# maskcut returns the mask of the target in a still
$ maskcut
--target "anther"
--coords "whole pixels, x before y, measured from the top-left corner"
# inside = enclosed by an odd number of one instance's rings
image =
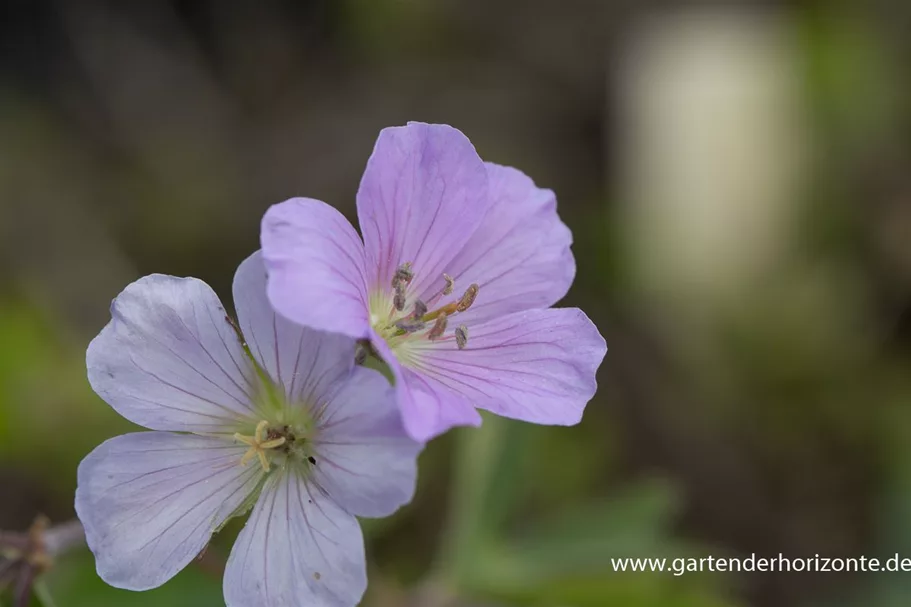
[[[444,295],[449,295],[453,292],[455,284],[454,279],[449,275],[443,272],[443,277],[446,282],[446,286],[441,293]]]
[[[479,286],[473,282],[462,296],[457,305],[456,310],[459,312],[463,312],[470,308],[477,296],[479,290]]]
[[[428,339],[433,340],[440,338],[442,336],[446,329],[448,321],[447,320],[447,316],[444,315],[437,318],[434,324],[430,330],[427,335]]]
[[[395,286],[395,293],[393,301],[394,306],[396,310],[401,312],[404,308],[406,303],[405,283],[399,281]]]
[[[466,325],[459,325],[455,331],[456,342],[459,350],[465,349],[468,341],[468,330]]]
[[[419,299],[414,302],[414,309],[412,314],[412,318],[416,319],[420,319],[427,313],[428,309],[427,305],[421,300]]]
[[[412,270],[412,266],[411,262],[405,262],[397,268],[391,282],[392,288],[397,288],[399,284],[407,285],[411,283],[414,275]]]
[[[413,333],[422,330],[426,327],[426,322],[420,319],[410,318],[406,318],[396,322],[394,326],[398,329],[407,333]]]

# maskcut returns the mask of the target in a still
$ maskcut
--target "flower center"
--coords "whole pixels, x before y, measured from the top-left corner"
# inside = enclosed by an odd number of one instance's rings
[[[263,420],[258,423],[252,436],[235,433],[234,438],[243,443],[248,444],[249,448],[240,460],[240,465],[247,465],[253,458],[257,458],[264,472],[269,472],[273,458],[282,457],[281,463],[289,460],[302,461],[306,460],[311,466],[316,464],[315,458],[310,453],[308,441],[301,432],[288,425],[270,425],[268,421]]]
[[[467,310],[472,306],[479,292],[479,285],[472,283],[459,298],[442,304],[454,291],[455,283],[453,278],[444,273],[445,286],[426,301],[408,296],[408,289],[415,275],[410,262],[406,262],[398,267],[391,281],[391,291],[386,292],[380,291],[371,298],[371,321],[374,329],[387,343],[393,349],[416,339],[435,341],[454,341],[458,349],[464,349],[468,341],[468,328],[463,324],[458,325],[452,333],[447,334],[449,318]]]

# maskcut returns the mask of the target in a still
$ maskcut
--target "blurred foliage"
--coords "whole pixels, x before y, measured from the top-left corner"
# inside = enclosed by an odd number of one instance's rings
[[[570,469],[584,467],[587,461],[603,462],[603,444],[588,442],[585,449],[574,449],[568,444],[558,451],[577,451],[581,457],[575,462],[572,457],[560,461],[558,466],[546,465],[552,456],[547,450],[531,448],[537,430],[487,415],[481,431],[459,433],[455,499],[451,510],[455,517],[447,528],[449,540],[441,565],[443,582],[451,584],[457,594],[492,596],[514,605],[543,605],[572,604],[580,607],[613,604],[684,606],[689,605],[732,605],[712,594],[714,583],[704,578],[658,577],[653,574],[615,574],[611,568],[611,558],[674,557],[696,554],[694,547],[672,538],[670,524],[676,513],[675,495],[671,488],[660,482],[645,482],[631,486],[623,493],[600,499],[573,499],[572,479],[562,488],[558,479]],[[535,501],[536,489],[560,496],[561,505],[545,520],[534,520],[521,505]]]
[[[224,604],[221,577],[216,574],[206,573],[195,567],[189,567],[163,587],[145,592],[133,592],[112,588],[101,581],[94,572],[94,560],[87,551],[81,551],[64,558],[45,579],[47,593],[59,607],[94,607],[100,605],[121,605],[133,607],[171,606],[178,607],[216,607]]]
[[[65,328],[49,319],[37,308],[28,306],[20,301],[0,301],[0,333],[4,338],[4,346],[0,351],[0,457],[17,465],[12,471],[24,479],[54,478],[55,482],[40,489],[54,491],[53,500],[67,503],[75,489],[75,470],[73,464],[105,438],[129,428],[130,424],[107,407],[97,407],[97,399],[86,382],[84,364],[84,346],[66,334]],[[70,512],[68,507],[54,509],[57,516]],[[20,524],[30,522],[31,515],[27,512]]]

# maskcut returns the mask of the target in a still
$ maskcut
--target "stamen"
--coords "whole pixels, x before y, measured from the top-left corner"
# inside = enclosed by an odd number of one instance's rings
[[[423,319],[425,322],[429,322],[443,316],[455,314],[457,311],[458,302],[454,301],[424,315]]]
[[[426,327],[426,322],[420,319],[410,318],[406,318],[396,322],[394,326],[398,329],[407,333],[413,333],[422,330]]]
[[[355,350],[355,365],[363,365],[367,358],[368,354],[368,349],[362,343],[357,343]]]
[[[420,319],[428,312],[428,306],[421,300],[419,299],[414,302],[414,308],[412,318],[416,319]]]
[[[457,312],[463,312],[470,308],[477,296],[479,290],[479,286],[473,282],[465,292],[459,301],[456,308]]]
[[[393,288],[397,288],[399,284],[409,285],[410,284],[414,276],[412,269],[412,262],[405,262],[398,267],[392,279],[391,284]]]
[[[404,309],[406,302],[405,283],[401,282],[397,282],[395,286],[395,293],[393,301],[394,306],[396,310],[400,312]]]
[[[456,342],[459,350],[465,349],[468,341],[468,330],[466,325],[459,325],[455,331]]]
[[[448,323],[446,315],[437,318],[433,326],[426,336],[432,341],[437,339],[441,337],[445,331]]]
[[[267,438],[265,432],[269,422],[263,420],[258,423],[253,436],[248,436],[237,433],[233,434],[235,439],[250,446],[250,448],[241,458],[241,465],[246,465],[254,457],[258,457],[264,472],[270,472],[270,464],[266,454],[267,450],[276,448],[286,443],[286,437],[281,437],[268,440],[263,439]]]
[[[466,311],[475,303],[480,288],[477,283],[470,284],[460,298],[436,308],[440,296],[448,296],[453,293],[455,286],[455,279],[447,273],[441,273],[446,284],[429,299],[414,299],[410,304],[406,292],[415,275],[411,262],[404,262],[396,268],[391,280],[393,291],[393,309],[389,311],[385,325],[381,330],[381,334],[387,339],[404,339],[408,336],[420,332],[432,341],[442,338],[447,330],[448,317]],[[468,327],[463,324],[455,330],[455,339],[459,349],[464,349],[468,341]],[[356,353],[355,363],[362,364],[366,357],[360,349]],[[405,312],[406,306],[410,306],[410,312]],[[422,333],[429,326],[429,331]],[[372,322],[379,322],[378,318]]]

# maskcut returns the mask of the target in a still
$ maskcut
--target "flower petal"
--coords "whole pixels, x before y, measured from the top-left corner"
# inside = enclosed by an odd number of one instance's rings
[[[240,467],[239,462],[245,448],[221,438],[159,432],[144,432],[119,436],[105,442],[88,455],[79,465],[75,507],[86,533],[87,542],[95,556],[99,576],[112,586],[133,590],[143,590],[160,586],[192,561],[207,544],[212,533],[228,518],[235,513],[255,490],[263,472],[256,466]]]
[[[456,280],[456,294],[473,282],[480,286],[480,292],[473,306],[459,316],[459,320],[470,325],[516,311],[549,307],[565,296],[575,276],[575,263],[570,247],[572,240],[571,232],[557,215],[555,194],[550,190],[538,188],[530,178],[517,169],[486,163],[493,205],[484,222],[448,267],[448,273]]]
[[[351,224],[334,208],[320,201],[306,198],[295,198],[271,207],[263,218],[261,236],[263,256],[268,273],[268,299],[279,313],[295,322],[322,330],[345,334],[357,338],[366,337],[368,332],[368,308],[363,244]]]
[[[256,252],[241,263],[235,275],[233,290],[239,325],[252,355],[284,393],[290,403],[309,402],[322,402],[351,371],[354,365],[355,340],[345,335],[319,331],[294,323],[275,313],[266,295],[267,275],[261,252]]]
[[[269,476],[260,499],[232,549],[224,579],[224,591],[227,607],[244,607],[259,605],[294,607],[307,605],[331,607],[351,607],[359,602],[366,588],[366,568],[363,538],[357,520],[308,483],[295,468],[290,466]]]
[[[395,378],[396,398],[406,431],[415,440],[425,442],[456,426],[480,426],[483,420],[470,401],[462,395],[453,391],[438,381],[429,380],[426,376],[402,365],[382,338],[374,336],[371,343],[389,367]]]
[[[486,169],[469,140],[459,131],[447,125],[433,125],[413,122],[404,127],[385,128],[381,131],[364,173],[357,196],[358,215],[368,260],[369,288],[389,289],[395,269],[404,262],[412,262],[415,276],[409,292],[419,295],[430,289],[443,284],[442,273],[447,271],[447,265],[466,243],[483,220],[490,206]]]
[[[151,274],[131,284],[111,303],[112,320],[90,344],[87,351],[88,379],[95,392],[123,416],[137,424],[156,430],[207,432],[229,431],[253,413],[250,382],[253,370],[218,298],[208,285],[196,279]]]
[[[416,459],[422,445],[410,439],[403,427],[393,388],[381,374],[359,366],[328,405],[320,423],[320,430],[315,443],[316,461],[314,480],[344,509],[357,516],[380,517],[389,515],[413,498],[417,473]]]
[[[467,346],[464,350],[457,349],[453,340],[425,341],[415,352],[412,369],[430,384],[438,384],[463,396],[476,406],[504,416],[541,424],[571,425],[579,422],[585,406],[596,391],[596,372],[606,352],[604,339],[593,324],[580,309],[558,309],[530,310],[509,315],[472,327]]]

